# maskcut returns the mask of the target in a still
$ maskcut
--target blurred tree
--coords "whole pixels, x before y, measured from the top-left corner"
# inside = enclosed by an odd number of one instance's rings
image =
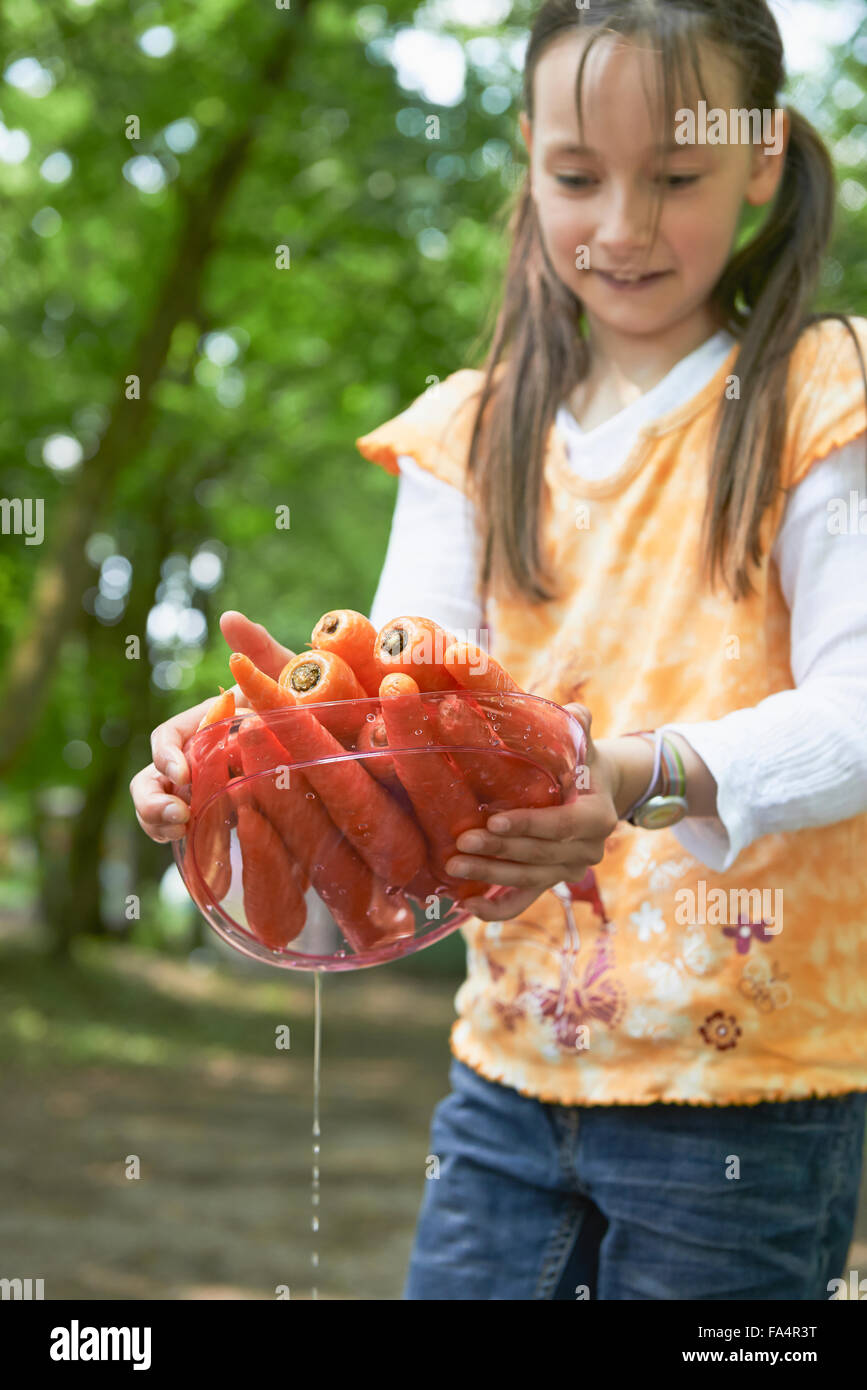
[[[134,820],[126,782],[150,757],[148,730],[228,681],[227,649],[213,622],[219,609],[240,607],[297,650],[322,612],[334,605],[369,606],[384,554],[396,482],[355,455],[354,440],[461,365],[476,365],[507,255],[505,224],[525,167],[517,128],[521,49],[535,2],[474,8],[297,0],[288,11],[238,0],[164,0],[158,9],[108,0],[89,6],[11,1],[4,8],[4,76],[0,100],[0,452],[5,496],[45,499],[46,550],[4,534],[0,559],[0,657],[6,674],[0,733],[5,795],[26,806],[41,849],[42,910],[59,950],[74,932],[106,926],[98,861],[120,826],[131,836],[133,890],[142,894],[171,861],[169,848],[148,843]],[[822,288],[821,307],[863,311],[867,286],[864,68],[867,22],[824,72],[793,85],[793,97],[822,128],[841,170],[837,236]],[[421,29],[438,45],[434,56],[410,66]],[[131,373],[141,378],[140,400],[128,400],[123,388]],[[130,636],[140,638],[140,660],[126,657]],[[279,507],[289,510],[289,529],[276,525]]]

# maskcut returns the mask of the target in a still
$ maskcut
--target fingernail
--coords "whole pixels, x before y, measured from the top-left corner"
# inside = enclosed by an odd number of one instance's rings
[[[484,841],[481,835],[474,833],[468,833],[460,837],[461,843],[458,848],[471,851],[483,848]]]
[[[167,765],[167,774],[170,779],[176,783],[180,783],[184,776],[184,769],[178,761],[172,760]]]
[[[453,876],[462,876],[465,872],[464,864],[462,860],[458,859],[450,859],[445,866],[447,872]]]
[[[495,832],[507,832],[510,827],[510,823],[506,817],[496,815],[490,819],[487,823],[489,829]]]
[[[173,823],[180,823],[188,820],[189,812],[187,807],[176,803],[168,803],[163,811],[162,820]]]

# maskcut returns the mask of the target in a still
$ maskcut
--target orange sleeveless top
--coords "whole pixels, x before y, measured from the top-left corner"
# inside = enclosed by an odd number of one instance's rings
[[[719,874],[685,852],[671,830],[645,831],[620,822],[594,871],[598,894],[571,903],[562,885],[545,892],[517,919],[488,923],[474,917],[461,928],[467,945],[468,976],[456,994],[450,1049],[467,1066],[528,1096],[564,1104],[738,1104],[867,1090],[867,823],[867,812],[836,824],[764,836],[743,850],[729,870]],[[545,460],[544,550],[552,571],[563,579],[565,597],[537,606],[495,592],[489,601],[495,655],[524,689],[562,703],[577,699],[592,709],[594,737],[610,737],[675,721],[711,721],[794,686],[789,663],[789,613],[769,554],[786,502],[782,490],[763,518],[763,561],[753,570],[754,594],[736,603],[720,584],[714,593],[701,580],[700,535],[715,408],[736,365],[737,345],[712,380],[688,402],[644,428],[623,467],[605,480],[583,481],[569,467],[562,438],[552,424]],[[840,321],[824,321],[805,330],[790,361],[781,483],[785,490],[798,484],[813,464],[867,430],[863,380],[852,340]],[[465,368],[419,397],[404,412],[356,441],[362,455],[396,474],[403,453],[440,478],[466,491],[464,466],[483,373]],[[783,904],[782,929],[770,927],[767,903]],[[867,318],[852,319],[867,360]]]

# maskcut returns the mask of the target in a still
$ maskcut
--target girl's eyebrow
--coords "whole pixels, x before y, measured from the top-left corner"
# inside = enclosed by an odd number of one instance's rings
[[[566,153],[598,157],[599,152],[588,146],[570,141],[560,141],[554,140],[547,145],[548,151],[554,153]],[[648,147],[648,153],[675,153],[692,147],[675,141],[659,142]]]

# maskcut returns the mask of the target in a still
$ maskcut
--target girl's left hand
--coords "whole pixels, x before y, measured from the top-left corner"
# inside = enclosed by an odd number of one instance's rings
[[[489,818],[485,828],[466,831],[455,841],[460,854],[447,860],[446,871],[457,877],[479,878],[514,890],[492,900],[476,897],[463,900],[462,906],[483,920],[504,920],[517,916],[545,891],[561,881],[580,882],[588,868],[602,861],[606,841],[619,823],[615,803],[620,783],[620,770],[611,757],[597,748],[590,735],[591,712],[582,705],[568,704],[563,707],[579,720],[587,737],[586,764],[590,786],[568,805],[500,812]]]

